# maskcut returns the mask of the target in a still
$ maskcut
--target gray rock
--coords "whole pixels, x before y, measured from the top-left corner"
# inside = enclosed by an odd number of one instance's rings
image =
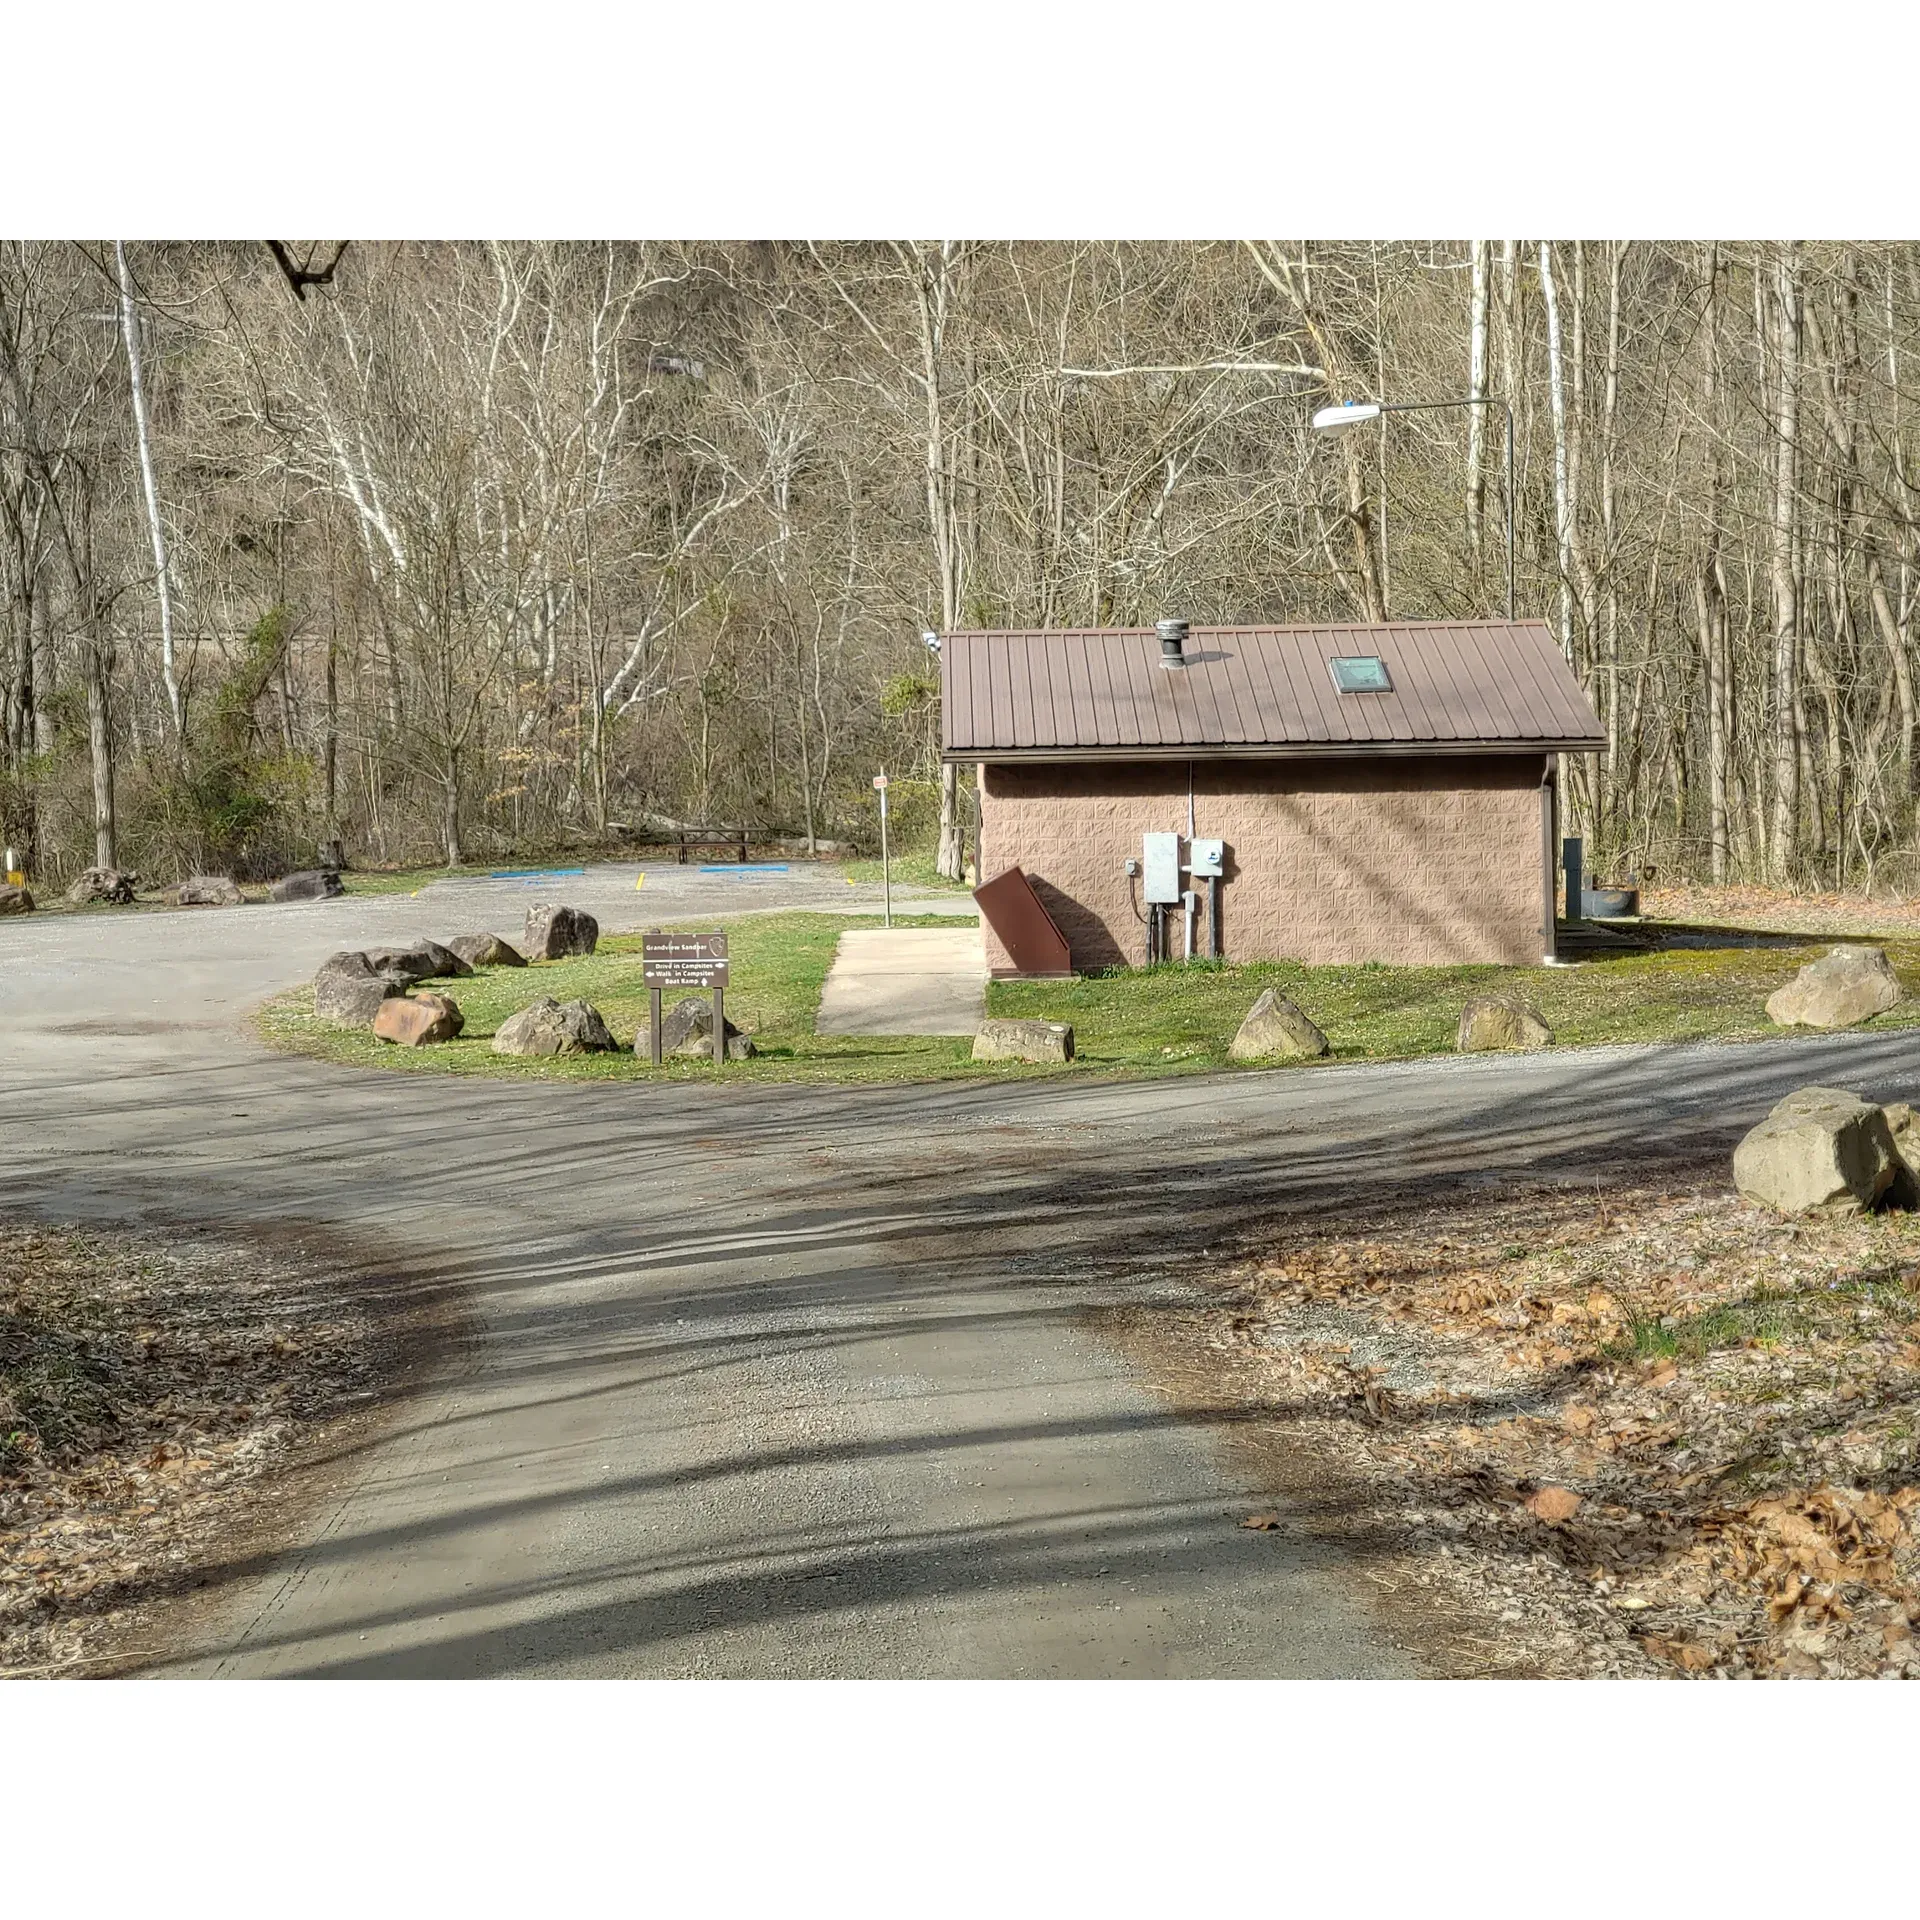
[[[513,946],[491,933],[456,934],[445,943],[448,949],[471,967],[524,967],[528,962]]]
[[[711,995],[684,997],[662,1014],[662,1057],[713,1057],[713,1013]],[[726,1057],[733,1061],[752,1057],[755,1050],[751,1039],[728,1018],[725,1022]],[[635,1038],[636,1054],[650,1053],[650,1032],[644,1026]]]
[[[315,1016],[342,1024],[366,1027],[373,1024],[385,1000],[404,994],[409,983],[401,974],[376,969],[364,952],[338,952],[328,958],[316,973],[313,986]]]
[[[318,900],[342,896],[346,892],[339,872],[328,869],[294,872],[273,883],[269,896],[277,902]]]
[[[451,997],[432,992],[386,999],[375,1013],[372,1029],[378,1039],[410,1047],[443,1043],[457,1038],[465,1026],[462,1011]]]
[[[0,882],[0,916],[24,914],[36,910],[33,896],[26,887]]]
[[[1484,995],[1471,998],[1462,1010],[1456,1038],[1456,1050],[1463,1052],[1512,1049],[1531,1050],[1552,1044],[1552,1030],[1535,1007],[1517,995]]]
[[[1882,1107],[1900,1164],[1885,1197],[1886,1204],[1912,1209],[1920,1207],[1920,1115],[1909,1103],[1891,1102]]]
[[[1920,1175],[1920,1114],[1908,1103],[1892,1102],[1883,1107],[1896,1150],[1909,1169]]]
[[[1879,948],[1841,946],[1802,968],[1794,981],[1776,991],[1766,1002],[1767,1015],[1779,1026],[1801,1025],[1826,1030],[1850,1027],[1898,1004],[1904,996],[1898,979],[1884,953]]]
[[[449,948],[429,939],[420,939],[405,947],[381,947],[368,950],[367,956],[374,969],[394,972],[403,976],[410,984],[433,978],[455,978],[472,976],[473,969],[467,962]]]
[[[1885,1111],[1844,1090],[1810,1086],[1786,1097],[1737,1146],[1733,1160],[1734,1182],[1740,1193],[1785,1215],[1817,1209],[1850,1212],[1874,1205],[1892,1190],[1903,1166]]]
[[[115,869],[98,867],[85,870],[66,893],[67,902],[75,906],[95,903],[122,905],[133,903],[138,876]]]
[[[582,998],[560,1004],[550,997],[543,997],[508,1018],[497,1031],[492,1043],[495,1053],[525,1057],[548,1057],[565,1054],[615,1051],[619,1048],[598,1011]]]
[[[230,877],[221,875],[192,875],[167,891],[164,897],[169,904],[177,906],[205,906],[224,907],[244,904],[244,898],[238,886]]]
[[[1074,1059],[1074,1030],[1070,1024],[1040,1020],[991,1018],[983,1022],[975,1037],[971,1056],[974,1061],[1019,1061],[1060,1064]]]
[[[1331,1050],[1326,1036],[1294,1002],[1270,988],[1260,995],[1242,1023],[1230,1047],[1230,1057],[1242,1061],[1325,1057]]]
[[[529,961],[560,959],[593,954],[597,945],[598,925],[594,917],[580,910],[566,906],[541,903],[528,909],[522,946]]]

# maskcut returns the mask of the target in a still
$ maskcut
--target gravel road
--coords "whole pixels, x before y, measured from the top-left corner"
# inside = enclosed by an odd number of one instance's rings
[[[997,1676],[1390,1675],[1415,1671],[1345,1558],[1300,1527],[1248,1533],[1236,1521],[1266,1496],[1210,1430],[1185,1423],[1098,1331],[1100,1306],[1152,1311],[1169,1253],[1188,1258],[1248,1209],[1345,1204],[1376,1187],[1729,1143],[1784,1090],[1819,1079],[1889,1098],[1920,1095],[1920,1036],[1908,1033],[1724,1047],[1618,1049],[1156,1081],[857,1088],[539,1085],[358,1072],[270,1054],[247,1035],[246,1010],[341,946],[491,926],[512,938],[526,903],[550,895],[590,907],[609,931],[712,913],[808,905],[867,911],[877,893],[822,870],[743,878],[627,866],[535,889],[516,881],[438,883],[418,897],[0,923],[0,1174],[11,1202],[66,1219],[313,1225],[400,1273],[463,1289],[474,1332],[350,1461],[286,1554],[221,1568],[192,1645],[160,1670],[197,1675]]]

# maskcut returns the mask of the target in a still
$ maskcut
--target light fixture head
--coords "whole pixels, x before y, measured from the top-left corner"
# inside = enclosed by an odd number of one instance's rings
[[[1338,431],[1379,418],[1383,409],[1379,403],[1361,402],[1350,402],[1321,409],[1314,414],[1311,422],[1314,429],[1324,431]]]
[[[930,653],[937,655],[941,652],[941,642],[939,636],[931,630],[925,630],[921,637],[924,645]]]

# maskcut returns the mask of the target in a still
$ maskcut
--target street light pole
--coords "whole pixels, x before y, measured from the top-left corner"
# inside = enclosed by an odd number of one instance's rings
[[[1475,396],[1449,400],[1420,403],[1351,402],[1317,411],[1312,419],[1315,430],[1340,431],[1377,418],[1386,413],[1496,405],[1502,406],[1506,416],[1505,465],[1506,606],[1508,621],[1515,618],[1514,479],[1514,434],[1512,406],[1503,398],[1492,396]]]

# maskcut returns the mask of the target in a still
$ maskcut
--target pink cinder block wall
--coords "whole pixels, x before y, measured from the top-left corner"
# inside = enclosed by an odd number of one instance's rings
[[[1544,895],[1540,789],[1546,761],[1537,755],[1379,757],[1365,760],[1198,761],[1194,763],[1195,833],[1228,845],[1222,920],[1227,959],[1293,959],[1304,963],[1533,964],[1542,959]],[[1124,859],[1139,856],[1145,831],[1186,831],[1188,763],[991,763],[982,769],[982,877],[1020,865],[1066,937],[1077,971],[1141,962],[1145,952],[1138,883],[1124,874]],[[983,929],[990,968],[1012,964],[988,927]],[[1200,951],[1206,951],[1205,913],[1200,914]]]

